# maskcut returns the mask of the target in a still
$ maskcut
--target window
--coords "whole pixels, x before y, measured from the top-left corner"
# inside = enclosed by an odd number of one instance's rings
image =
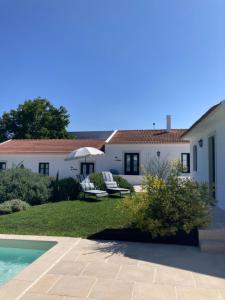
[[[182,171],[184,173],[190,173],[190,154],[188,153],[181,153],[181,157]]]
[[[0,172],[2,170],[6,170],[6,162],[0,162]]]
[[[49,175],[49,163],[39,163],[39,174],[45,175]]]
[[[197,171],[197,145],[194,145],[193,148],[193,171]]]
[[[81,163],[81,174],[85,175],[85,176],[90,174],[94,172],[94,163]]]
[[[139,154],[137,153],[125,153],[125,175],[139,175]]]

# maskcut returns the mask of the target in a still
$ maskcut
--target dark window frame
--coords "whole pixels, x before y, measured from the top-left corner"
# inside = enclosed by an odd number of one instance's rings
[[[124,171],[125,175],[139,175],[140,173],[140,153],[131,153],[133,152],[129,153],[125,152],[127,153],[124,153]],[[132,168],[133,169],[134,168],[133,165],[132,158],[131,161],[131,165],[130,163],[131,170],[129,171],[127,171],[127,163],[126,165],[127,157],[128,155],[132,156],[137,155],[137,164],[138,168],[137,172],[133,172]]]
[[[92,165],[93,167],[93,172],[95,172],[95,163],[93,162],[81,162],[80,167],[80,174],[83,174],[83,170],[85,165],[90,165],[88,166]],[[90,174],[85,174],[87,175],[91,174],[89,173]]]
[[[198,150],[197,145],[193,145],[193,171],[194,171],[196,172],[198,168]]]
[[[210,191],[211,189],[213,199],[216,199],[216,140],[215,135],[213,135],[208,137],[208,154],[209,160],[208,158],[209,164],[209,179]],[[211,150],[210,148],[211,146]]]
[[[181,153],[181,159],[182,169],[182,173],[190,173],[190,153]],[[186,165],[187,170],[185,172],[184,167],[184,156],[186,156],[186,157],[187,167]]]
[[[6,164],[7,166],[6,162],[2,161],[0,163],[0,171],[5,170],[6,170]],[[4,168],[2,167],[4,164],[5,167]]]
[[[50,164],[47,162],[39,162],[39,174],[40,174],[44,175],[49,176],[49,170]],[[43,172],[40,171],[43,170]],[[45,167],[42,167],[43,166]]]

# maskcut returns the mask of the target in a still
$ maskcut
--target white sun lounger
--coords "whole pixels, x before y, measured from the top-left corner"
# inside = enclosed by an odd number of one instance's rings
[[[86,178],[82,175],[78,175],[77,177],[79,181],[84,197],[84,199],[86,195],[95,196],[96,198],[100,198],[103,197],[108,196],[108,193],[105,191],[96,189],[93,183],[91,183],[89,177],[86,177]]]
[[[103,177],[106,188],[108,192],[112,194],[115,193],[119,193],[120,195],[121,196],[125,194],[130,194],[130,190],[128,189],[123,188],[119,187],[116,181],[114,181],[113,176],[111,172],[102,172]]]

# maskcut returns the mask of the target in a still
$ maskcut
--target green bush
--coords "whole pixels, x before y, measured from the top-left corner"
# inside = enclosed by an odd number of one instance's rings
[[[94,184],[97,189],[101,190],[105,190],[105,184],[103,178],[102,173],[93,173],[89,175],[90,179],[90,181]]]
[[[120,176],[116,175],[112,177],[114,178],[114,179],[117,183],[119,187],[129,189],[132,193],[134,192],[134,188],[132,184],[130,184],[127,180]]]
[[[175,235],[179,230],[188,233],[195,228],[207,226],[210,220],[210,206],[212,202],[208,185],[204,184],[200,184],[190,179],[180,179],[178,176],[172,175],[165,180],[156,176],[145,175],[143,187],[145,192],[136,194],[131,197],[127,197],[122,204],[122,209],[129,213],[130,221],[135,227],[149,231],[153,237],[160,236],[166,236]]]
[[[105,190],[105,184],[103,178],[102,173],[93,173],[91,174],[90,175],[90,181],[93,182],[96,187],[97,188],[101,190]],[[114,180],[117,182],[118,186],[122,188],[126,188],[130,190],[132,192],[134,192],[134,187],[125,179],[120,176],[116,175],[117,176],[113,176]]]
[[[70,200],[76,200],[80,192],[80,186],[78,182],[74,179],[70,177],[71,178],[66,178],[60,179],[59,180],[58,175],[55,180],[52,182],[53,192],[51,199],[51,201],[56,202],[54,201]]]
[[[13,199],[20,199],[32,205],[40,204],[44,203],[48,201],[52,193],[51,184],[52,179],[50,177],[36,174],[27,169],[15,168],[11,168],[13,169],[5,170],[0,172],[0,203]]]
[[[1,215],[6,214],[8,214],[25,210],[26,210],[31,206],[28,203],[19,199],[12,199],[14,200],[5,201],[5,202],[0,204],[0,213]]]
[[[178,160],[172,160],[162,159],[158,157],[154,157],[150,159],[146,167],[145,166],[145,171],[146,175],[156,176],[165,180],[170,176],[178,176],[182,173],[182,169],[181,162]]]

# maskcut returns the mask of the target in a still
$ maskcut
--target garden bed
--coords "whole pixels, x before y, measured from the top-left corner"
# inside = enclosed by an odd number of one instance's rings
[[[183,231],[179,231],[175,236],[160,237],[154,238],[153,239],[150,233],[145,231],[141,231],[140,229],[128,228],[123,228],[119,229],[106,229],[104,230],[89,236],[88,238],[90,239],[105,240],[110,240],[125,241],[134,242],[155,243],[184,245],[195,246],[199,246],[198,233],[197,229],[196,229],[192,231],[188,234]]]

